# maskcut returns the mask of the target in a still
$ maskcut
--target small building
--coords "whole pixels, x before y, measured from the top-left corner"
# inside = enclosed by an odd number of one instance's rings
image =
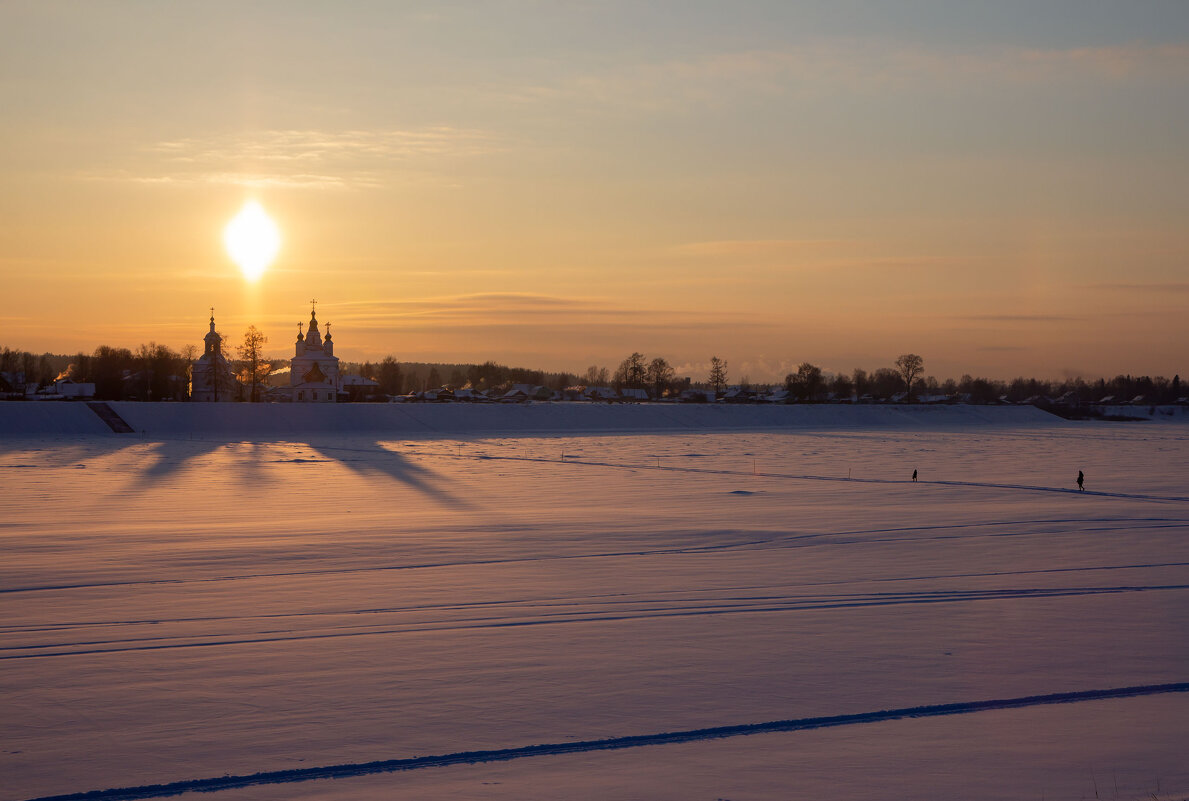
[[[341,391],[346,394],[346,399],[351,402],[363,402],[385,400],[380,392],[379,383],[372,379],[359,375],[341,375]]]
[[[754,401],[756,394],[753,390],[739,386],[733,386],[728,388],[722,396],[721,401],[725,403],[750,403]]]
[[[588,386],[583,389],[582,394],[585,398],[591,401],[602,401],[611,402],[616,400],[618,396],[614,389],[609,387],[592,386]]]
[[[95,394],[95,384],[90,382],[76,382],[69,378],[60,378],[54,382],[53,388],[54,393],[68,399],[84,399],[93,398]]]

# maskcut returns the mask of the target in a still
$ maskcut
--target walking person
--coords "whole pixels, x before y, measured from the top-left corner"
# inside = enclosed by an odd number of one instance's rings
[[[912,475],[912,482],[916,483],[918,480],[918,471],[914,468]]]
[[[1077,484],[1080,491],[1084,491],[1084,474],[1080,469],[1077,478]]]

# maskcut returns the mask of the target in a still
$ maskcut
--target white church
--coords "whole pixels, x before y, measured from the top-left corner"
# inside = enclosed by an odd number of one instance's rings
[[[268,399],[290,401],[297,403],[335,403],[342,388],[338,357],[333,354],[333,342],[328,322],[325,338],[321,334],[316,316],[316,304],[311,301],[311,318],[303,333],[303,325],[299,323],[294,355],[288,369],[288,386],[272,390],[268,394]],[[240,393],[238,383],[233,375],[230,363],[222,351],[223,337],[215,331],[214,313],[211,309],[210,329],[204,339],[205,349],[203,356],[195,361],[191,369],[191,401],[205,402],[237,400]],[[282,376],[283,370],[270,377],[274,381]]]
[[[295,354],[290,363],[290,400],[299,403],[317,403],[336,402],[341,386],[338,358],[333,355],[333,343],[328,322],[325,338],[320,335],[315,312],[315,303],[311,301],[311,317],[307,329],[303,335],[300,322],[295,348]]]
[[[191,365],[190,398],[192,402],[212,402],[237,400],[238,386],[232,374],[230,363],[222,352],[222,337],[215,329],[214,311],[212,307],[209,331],[204,338],[204,354]]]

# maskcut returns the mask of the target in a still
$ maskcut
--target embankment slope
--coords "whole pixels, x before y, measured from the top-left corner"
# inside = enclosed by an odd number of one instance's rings
[[[220,403],[216,404],[111,402],[110,406],[140,435],[165,438],[174,437],[281,439],[314,435],[426,437],[700,431],[714,432],[769,430],[900,430],[1062,426],[1070,423],[1031,407],[873,405],[869,406],[814,405],[786,406],[550,403],[514,405],[484,404],[362,404],[318,405]],[[0,403],[0,438],[64,437],[115,434],[83,403]]]

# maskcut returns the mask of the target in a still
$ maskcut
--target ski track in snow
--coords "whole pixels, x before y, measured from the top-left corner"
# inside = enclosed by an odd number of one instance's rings
[[[276,771],[266,771],[248,775],[214,777],[140,786],[87,791],[34,798],[27,801],[127,801],[175,796],[191,792],[213,792],[266,784],[285,784],[327,779],[339,779],[448,766],[500,762],[533,757],[554,756],[693,742],[759,734],[780,733],[917,718],[936,717],[1050,705],[1121,699],[1162,694],[1189,692],[1189,682],[1180,682],[1049,694],[1002,699],[929,705],[862,713],[764,722],[563,743],[549,743],[500,749],[471,751]]]
[[[993,489],[1006,489],[1033,492],[1055,493],[1158,502],[1189,503],[1189,496],[1167,496],[1125,493],[1115,493],[1087,490],[1083,491],[1067,488],[1033,485],[962,481],[922,480],[915,482],[908,480],[814,475],[683,467],[661,466],[642,464],[624,465],[606,462],[575,460],[565,460],[565,463],[591,466],[657,470],[716,475],[749,476],[807,481],[838,482],[857,484],[906,485],[912,484],[954,487],[969,487]],[[524,457],[485,457],[516,460]]]
[[[1098,523],[1127,525],[1105,525],[1080,529],[1078,533],[1146,530],[1170,528],[1189,528],[1189,519],[1145,518],[1053,519],[996,521],[776,535],[770,538],[711,545],[533,556],[320,569],[315,570],[236,574],[195,578],[156,578],[122,581],[0,587],[0,594],[25,593],[150,585],[178,585],[263,579],[448,568],[575,560],[705,553],[732,550],[855,544],[846,539],[835,542],[812,542],[836,538],[848,538],[876,534],[914,534],[922,532],[1003,527],[1014,525],[1045,525]],[[1002,537],[1040,536],[1070,532],[1031,531],[1013,532],[992,531],[987,533],[871,538],[864,539],[863,543],[909,542],[955,539],[961,536]],[[988,574],[958,574],[950,576],[923,576],[910,579],[874,579],[884,581],[1018,574],[1018,572]],[[1186,563],[1135,565],[1137,567],[1181,566]]]
[[[323,627],[331,630],[297,633],[291,628],[242,633],[177,634],[147,637],[0,647],[0,660],[11,660],[90,655],[136,651],[247,645],[276,642],[427,633],[432,632],[586,623],[596,623],[661,618],[814,611],[840,609],[1002,600],[1013,600],[1143,592],[1187,590],[1189,584],[1160,585],[936,591],[913,593],[881,593],[831,596],[731,598],[719,599],[717,603],[669,606],[643,605],[636,609],[608,612],[591,612],[587,601],[579,611],[535,611],[535,616],[499,616],[423,621],[407,621],[402,624],[382,623]],[[293,614],[288,617],[307,620],[313,617],[341,614],[378,614],[374,611],[363,610],[352,613]],[[171,640],[192,640],[205,637],[230,637],[234,638],[189,642],[161,642]],[[71,650],[44,652],[50,648],[75,648]],[[81,647],[102,645],[119,646],[107,648]],[[254,616],[224,619],[259,619]],[[639,601],[622,601],[626,603],[647,604]]]
[[[176,618],[159,617],[129,620],[63,621],[50,626],[0,625],[0,632],[28,632],[64,630],[94,626],[112,626],[148,624],[202,622],[233,620],[345,615],[452,609],[482,608],[496,606],[530,605],[567,606],[635,602],[626,591],[612,594],[597,594],[578,597],[561,597],[555,596],[518,598],[489,601],[467,601],[450,604],[427,604],[398,607],[355,609],[335,609],[304,613],[275,613],[241,616],[211,616]],[[963,573],[899,577],[873,577],[863,579],[860,583],[897,583],[943,579],[996,577],[1105,571],[1189,566],[1189,562],[1164,562],[1140,564],[1077,567],[978,573]],[[846,585],[858,583],[852,579],[788,584],[762,584],[719,587],[705,592],[736,592],[811,587]],[[688,595],[694,591],[687,589],[655,590],[657,595]]]

